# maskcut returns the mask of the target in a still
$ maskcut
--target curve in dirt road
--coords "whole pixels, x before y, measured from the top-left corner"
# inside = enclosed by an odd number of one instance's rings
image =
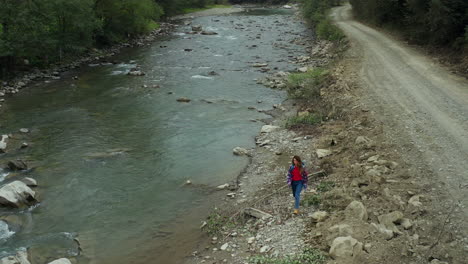
[[[439,191],[441,197],[446,196],[445,201],[439,201],[447,207],[458,207],[456,220],[462,233],[468,230],[466,221],[468,213],[468,81],[464,78],[454,75],[415,49],[390,37],[385,34],[352,19],[351,6],[347,5],[333,10],[332,17],[336,24],[341,28],[351,41],[354,51],[359,53],[358,57],[362,56],[361,65],[358,71],[366,95],[361,99],[379,114],[377,118],[383,122],[385,127],[392,136],[393,141],[409,146],[407,153],[401,153],[414,167],[424,168],[434,177],[414,175],[432,183],[434,187],[442,186]]]

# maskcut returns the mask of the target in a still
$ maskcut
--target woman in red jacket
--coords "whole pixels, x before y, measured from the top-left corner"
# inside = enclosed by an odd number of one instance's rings
[[[292,188],[293,195],[295,199],[295,205],[294,214],[299,214],[300,194],[303,188],[306,189],[308,182],[308,175],[305,169],[304,164],[299,156],[294,156],[292,160],[292,164],[289,169],[287,177],[287,182]]]

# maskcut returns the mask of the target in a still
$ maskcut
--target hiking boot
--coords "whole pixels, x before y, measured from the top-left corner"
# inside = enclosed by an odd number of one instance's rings
[[[299,213],[299,210],[298,209],[294,209],[293,213],[296,215],[300,214]]]

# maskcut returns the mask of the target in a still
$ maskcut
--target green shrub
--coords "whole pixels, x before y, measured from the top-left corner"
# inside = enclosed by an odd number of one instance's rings
[[[341,30],[327,19],[325,19],[321,21],[316,25],[316,33],[319,38],[324,39],[331,41],[339,41],[343,39],[345,37]]]
[[[221,231],[225,228],[232,228],[236,225],[235,224],[234,222],[229,219],[231,218],[222,215],[215,209],[207,218],[205,229],[205,231],[211,235],[215,235],[221,233]]]
[[[297,116],[289,118],[286,121],[285,127],[287,128],[291,128],[295,126],[302,125],[313,125],[321,122],[322,120],[322,118],[315,116],[317,115],[312,114],[308,114],[308,115],[301,116]]]
[[[323,181],[325,182],[320,182],[320,183],[317,187],[317,191],[320,192],[326,192],[331,190],[335,185],[335,183],[330,181]]]
[[[324,255],[319,251],[315,249],[306,249],[303,253],[293,256],[288,256],[280,258],[276,258],[265,256],[256,256],[249,259],[249,264],[320,264],[325,263],[326,259]]]
[[[303,206],[316,206],[320,205],[321,201],[321,198],[319,194],[305,194],[304,197],[301,202]]]
[[[320,97],[320,89],[328,77],[329,72],[322,68],[316,68],[305,73],[298,73],[290,74],[288,78],[287,85],[288,93],[290,97],[298,99],[300,98],[307,99],[315,99]]]

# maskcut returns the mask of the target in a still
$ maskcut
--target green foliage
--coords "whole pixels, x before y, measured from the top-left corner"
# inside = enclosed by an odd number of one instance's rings
[[[302,0],[302,12],[304,17],[309,23],[315,27],[316,33],[319,38],[324,39],[331,41],[339,41],[344,38],[344,35],[339,28],[332,24],[329,19],[327,15],[331,7],[341,4],[339,0]]]
[[[326,257],[319,251],[315,249],[306,249],[303,253],[293,256],[288,256],[281,258],[276,258],[265,256],[256,256],[249,259],[249,264],[320,264],[325,263]]]
[[[222,216],[219,212],[215,210],[215,211],[211,212],[207,219],[207,224],[205,228],[206,232],[212,235],[220,234],[224,227],[231,228],[229,227],[234,227],[235,223],[231,221],[230,222],[228,217],[224,216]]]
[[[317,191],[320,192],[326,192],[331,190],[335,185],[335,183],[330,181],[322,181],[317,187]]]
[[[353,7],[354,14],[361,19],[379,25],[395,27],[401,30],[410,41],[421,44],[428,44],[437,46],[448,45],[459,49],[464,45],[451,45],[461,39],[465,36],[465,28],[468,23],[468,1],[464,0],[377,0],[349,0]]]
[[[322,120],[322,118],[315,116],[317,115],[311,114],[307,114],[309,115],[298,116],[292,117],[287,119],[285,126],[287,128],[291,128],[295,126],[302,125],[313,125],[321,122]]]
[[[305,194],[301,202],[303,206],[316,206],[320,205],[321,201],[322,200],[320,195],[318,194]]]
[[[329,73],[328,71],[322,68],[313,68],[315,69],[309,70],[305,73],[296,73],[288,75],[287,87],[289,95],[293,98],[299,98],[316,99],[320,98],[320,89],[327,79],[328,79]]]
[[[184,8],[183,11],[184,14],[196,12],[201,11],[208,9],[215,8],[229,8],[233,6],[229,5],[220,5],[216,4],[218,5],[207,5],[206,7],[200,8]]]
[[[331,41],[339,41],[343,39],[345,37],[341,30],[338,27],[331,23],[329,19],[324,19],[319,22],[316,27],[316,33],[319,38],[324,39]]]

